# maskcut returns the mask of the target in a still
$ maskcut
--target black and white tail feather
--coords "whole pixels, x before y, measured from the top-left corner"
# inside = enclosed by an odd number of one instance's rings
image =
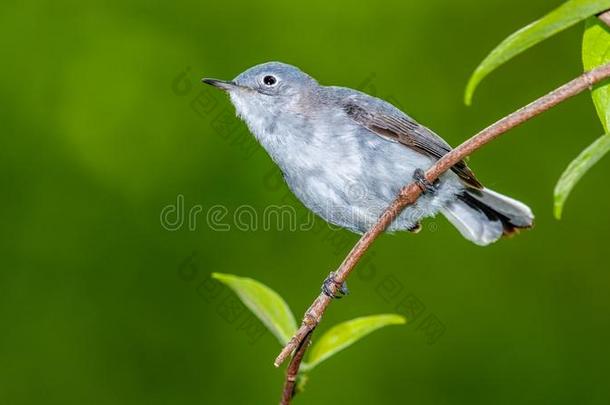
[[[445,206],[441,211],[445,216],[458,230],[465,238],[478,245],[485,246],[491,244],[505,235],[509,236],[518,233],[520,229],[532,228],[534,216],[530,208],[521,202],[486,188],[478,189],[468,188],[453,201]]]

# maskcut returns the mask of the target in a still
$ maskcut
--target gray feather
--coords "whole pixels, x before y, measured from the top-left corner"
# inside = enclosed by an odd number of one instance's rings
[[[387,102],[352,89],[320,85],[315,79],[293,66],[277,62],[270,62],[250,68],[231,81],[208,80],[204,82],[228,92],[238,114],[283,173],[288,186],[304,205],[330,223],[360,233],[369,229],[394,199],[402,187],[411,182],[416,169],[426,169],[451,150],[450,146],[439,136]],[[529,226],[533,217],[529,208],[509,198],[487,190],[477,191],[482,186],[464,162],[460,162],[449,171],[440,176],[435,193],[422,195],[415,204],[407,207],[394,221],[387,230],[413,230],[422,219],[443,212],[466,238],[480,245],[486,245],[518,227]]]
[[[353,90],[336,87],[328,87],[338,95],[337,100],[344,108],[348,116],[368,129],[373,133],[404,145],[436,159],[440,158],[446,154],[452,149],[448,143],[428,128],[418,123],[410,117],[392,105],[384,101]],[[482,188],[481,184],[476,178],[474,174],[468,167],[464,161],[460,161],[451,168],[468,185],[475,188]]]
[[[502,222],[498,219],[494,220],[489,219],[483,212],[461,201],[455,201],[446,205],[441,211],[446,218],[456,227],[463,237],[480,246],[486,246],[496,241],[502,236],[504,231]]]

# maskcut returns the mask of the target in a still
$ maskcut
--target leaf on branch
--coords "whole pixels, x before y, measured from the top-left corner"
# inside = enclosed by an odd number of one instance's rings
[[[554,189],[554,214],[557,219],[561,218],[563,207],[572,189],[589,169],[603,157],[610,149],[610,135],[607,134],[600,137],[578,155],[568,166],[561,176]]]
[[[585,72],[604,64],[610,62],[610,28],[604,23],[597,18],[589,18],[586,23],[586,28],[583,36],[582,53],[583,63]],[[606,133],[610,133],[610,84],[606,82],[595,86],[592,91],[592,98],[598,114]]]
[[[307,370],[311,369],[338,352],[344,349],[376,330],[389,325],[406,324],[405,318],[399,315],[393,314],[381,314],[356,318],[336,325],[323,334],[310,350],[310,353],[307,364],[304,368]]]
[[[602,83],[594,86],[592,90],[592,98],[600,120],[607,134],[597,139],[573,160],[561,176],[554,190],[554,214],[557,219],[561,218],[564,205],[572,189],[590,168],[596,164],[610,149],[610,111],[610,84]],[[584,69],[588,71],[606,63],[610,62],[610,30],[607,25],[594,16],[587,20],[584,36],[583,34],[582,54]]]
[[[211,273],[213,278],[225,284],[235,292],[247,308],[251,310],[281,343],[283,346],[288,342],[297,329],[297,325],[293,314],[287,304],[281,296],[273,290],[258,281],[248,278],[235,276],[235,275],[219,273]]]
[[[610,0],[569,0],[543,17],[514,33],[501,42],[478,66],[470,78],[465,91],[465,103],[470,106],[474,91],[483,78],[510,59],[542,41],[566,29],[587,18],[610,8]]]

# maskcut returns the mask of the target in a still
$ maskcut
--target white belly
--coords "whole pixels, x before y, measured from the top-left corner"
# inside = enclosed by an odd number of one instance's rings
[[[290,152],[280,151],[272,156],[282,170],[290,188],[306,207],[330,223],[360,233],[364,232],[372,226],[404,185],[412,182],[413,173],[417,168],[426,169],[434,163],[432,159],[400,144],[385,140],[359,127],[357,131],[352,127],[347,127],[338,135],[328,137],[310,136],[305,139],[301,136],[284,136],[281,148],[289,148]],[[456,175],[450,172],[443,176],[438,190],[435,196],[423,196],[416,205],[407,208],[394,222],[388,230],[400,230],[412,228],[424,217],[435,215],[446,202],[453,200],[462,187]]]

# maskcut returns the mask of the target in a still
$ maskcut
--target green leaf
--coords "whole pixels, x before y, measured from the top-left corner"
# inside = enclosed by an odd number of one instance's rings
[[[233,290],[241,300],[261,321],[278,339],[282,345],[285,345],[297,330],[297,325],[292,312],[286,303],[280,295],[265,285],[253,279],[235,276],[230,274],[212,273],[213,278],[223,283]]]
[[[297,376],[296,387],[296,393],[301,393],[305,391],[305,387],[309,379],[309,376],[303,372],[303,365],[306,363],[301,363],[301,367]]]
[[[592,98],[601,122],[607,134],[600,137],[584,150],[572,161],[561,176],[554,190],[554,214],[557,219],[561,218],[563,208],[568,197],[573,188],[589,169],[597,163],[610,149],[610,84],[606,82],[594,86],[592,90]],[[610,62],[610,30],[607,25],[594,16],[587,20],[583,37],[582,54],[584,69],[587,71],[606,63]]]
[[[338,352],[346,348],[367,335],[378,329],[388,325],[404,324],[406,321],[404,317],[394,314],[383,314],[356,318],[336,325],[327,331],[310,350],[310,354],[305,369],[309,370]]]
[[[607,134],[600,137],[578,155],[568,166],[561,176],[555,187],[554,194],[554,214],[557,219],[561,218],[563,207],[570,193],[573,188],[587,171],[605,155],[610,149],[610,135]]]
[[[470,106],[474,91],[481,80],[495,69],[510,59],[538,43],[566,29],[587,18],[610,8],[610,0],[568,0],[545,16],[514,33],[501,42],[480,64],[469,79],[465,94],[465,103]]]
[[[610,28],[604,23],[597,18],[589,18],[586,23],[586,29],[583,37],[582,52],[582,56],[584,68],[587,71],[604,64],[610,62]],[[610,84],[607,83],[595,85],[592,91],[593,100],[599,117],[606,132],[610,134]]]

